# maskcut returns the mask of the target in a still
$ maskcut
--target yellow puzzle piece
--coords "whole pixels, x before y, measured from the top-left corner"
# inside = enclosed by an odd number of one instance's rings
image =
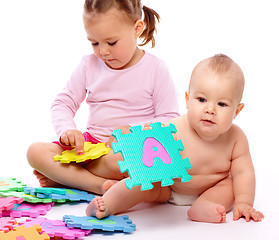
[[[71,150],[69,150],[63,151],[61,155],[55,155],[54,157],[54,161],[59,161],[62,163],[67,163],[74,162],[78,163],[83,162],[90,159],[95,159],[100,157],[103,155],[107,154],[112,149],[105,146],[105,143],[101,143],[93,144],[89,142],[85,142],[84,145],[84,152],[86,152],[82,155],[78,155],[75,148]]]

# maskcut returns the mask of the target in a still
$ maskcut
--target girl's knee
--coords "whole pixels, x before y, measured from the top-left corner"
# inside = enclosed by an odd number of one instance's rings
[[[37,168],[38,164],[45,162],[42,160],[53,156],[57,154],[61,154],[62,150],[62,148],[59,146],[55,144],[45,143],[37,142],[30,145],[27,151],[27,159],[29,163],[33,168]]]
[[[30,145],[27,151],[27,159],[30,165],[33,167],[37,159],[38,151],[39,153],[40,143],[34,143]]]

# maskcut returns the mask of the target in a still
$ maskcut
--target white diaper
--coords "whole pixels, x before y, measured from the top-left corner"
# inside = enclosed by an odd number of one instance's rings
[[[199,197],[196,195],[192,195],[180,194],[173,191],[172,191],[171,195],[168,201],[169,202],[176,205],[183,206],[188,206],[192,205],[192,203]]]

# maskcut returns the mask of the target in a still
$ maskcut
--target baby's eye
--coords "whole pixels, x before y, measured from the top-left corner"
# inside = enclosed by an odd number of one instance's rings
[[[218,106],[223,107],[227,107],[228,105],[226,103],[220,102],[219,101]]]
[[[112,46],[116,44],[118,42],[116,41],[112,42],[108,42],[109,45]]]
[[[206,102],[206,99],[202,97],[198,97],[197,100],[202,103]]]

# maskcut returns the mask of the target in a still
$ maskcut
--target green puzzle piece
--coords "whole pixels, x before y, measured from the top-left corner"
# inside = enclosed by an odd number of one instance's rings
[[[22,184],[21,181],[16,180],[16,178],[0,178],[0,192],[18,191],[23,191],[26,184]]]
[[[124,161],[120,161],[118,162],[121,173],[128,171],[130,178],[124,181],[128,189],[130,189],[135,186],[141,185],[141,190],[148,190],[153,188],[153,182],[161,182],[161,186],[169,186],[174,183],[172,179],[177,178],[181,178],[181,182],[186,182],[190,181],[191,177],[187,172],[191,167],[191,165],[188,158],[182,159],[179,151],[183,151],[184,148],[181,140],[175,141],[173,134],[177,131],[173,123],[166,127],[161,127],[161,123],[151,123],[152,129],[143,131],[141,126],[135,126],[130,128],[131,133],[122,134],[122,130],[118,129],[113,131],[112,135],[116,138],[117,142],[112,144],[112,148],[115,153],[121,152]],[[144,153],[148,152],[147,157]]]

